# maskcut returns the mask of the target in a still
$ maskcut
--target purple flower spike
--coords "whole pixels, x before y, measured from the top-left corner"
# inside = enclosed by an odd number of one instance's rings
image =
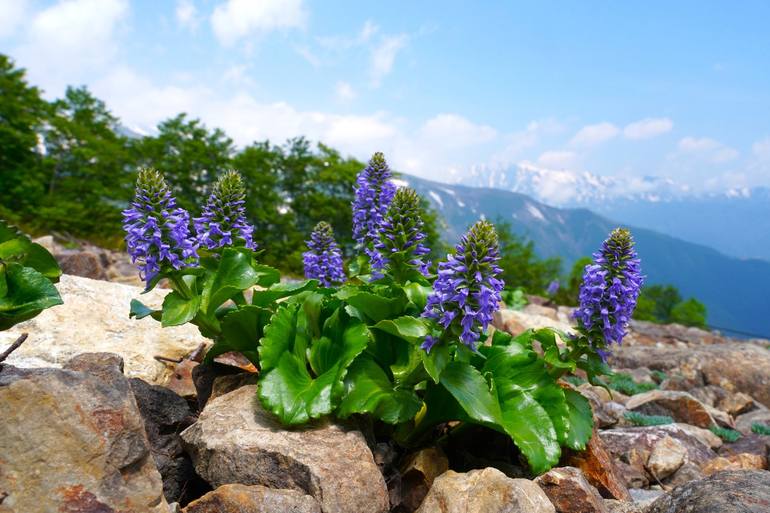
[[[431,250],[422,243],[426,238],[421,217],[420,198],[414,190],[407,188],[400,188],[396,193],[380,226],[380,234],[373,246],[378,255],[371,258],[371,265],[373,270],[380,274],[387,266],[395,277],[399,277],[411,269],[417,269],[422,275],[427,276],[430,261],[422,259]]]
[[[593,255],[594,261],[585,268],[579,295],[579,305],[573,314],[582,330],[597,348],[605,347],[611,343],[620,344],[626,333],[626,329],[636,304],[644,278],[641,274],[640,261],[634,248],[634,242],[629,230],[616,228],[604,242],[601,249]]]
[[[303,254],[303,259],[306,278],[318,280],[323,286],[328,287],[344,282],[346,278],[343,269],[343,263],[339,247],[334,239],[332,228],[328,223],[322,221],[318,223],[311,234],[311,238],[307,243],[309,250]]]
[[[133,262],[138,264],[141,278],[145,280],[148,287],[161,270],[162,266],[167,265],[177,270],[195,264],[198,258],[197,247],[189,229],[189,213],[183,209],[176,206],[176,202],[162,175],[153,169],[144,169],[139,172],[134,199],[130,208],[123,211],[123,227],[126,233],[127,250]]]
[[[372,267],[379,266],[387,258],[374,248],[374,243],[379,240],[379,230],[396,191],[396,187],[391,181],[392,175],[382,153],[378,152],[373,155],[367,167],[359,173],[356,180],[355,197],[352,207],[353,211],[353,236],[359,249],[365,251],[372,262]],[[377,278],[382,277],[381,273],[374,273],[372,277]]]
[[[245,190],[240,174],[235,171],[228,171],[216,182],[201,216],[194,219],[195,228],[200,246],[213,250],[227,246],[242,246],[255,251],[257,247],[253,240],[253,226],[246,220],[245,201]]]
[[[491,322],[494,313],[499,307],[504,282],[497,277],[502,271],[497,264],[499,260],[498,239],[493,225],[486,221],[479,221],[464,235],[461,241],[455,248],[455,254],[448,255],[447,260],[439,264],[437,278],[433,286],[434,291],[428,298],[423,316],[434,320],[448,332],[459,332],[459,340],[474,350],[483,332]],[[423,346],[432,347],[435,341],[426,339]]]
[[[546,290],[546,294],[551,297],[556,295],[558,292],[560,288],[560,282],[557,280],[552,280],[549,284]]]

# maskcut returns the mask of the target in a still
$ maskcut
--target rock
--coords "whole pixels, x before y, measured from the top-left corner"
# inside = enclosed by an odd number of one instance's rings
[[[437,478],[417,513],[554,513],[555,509],[544,492],[534,482],[524,479],[511,479],[495,468],[486,468],[481,470],[474,470],[467,473],[457,473],[450,470]]]
[[[238,484],[224,485],[192,502],[181,511],[185,513],[321,513],[321,509],[318,503],[313,497],[301,493],[295,490],[268,488],[260,485],[250,486]]]
[[[555,507],[557,513],[605,513],[608,512],[598,491],[588,483],[580,470],[574,467],[561,467],[552,469],[534,480],[543,490]]]
[[[58,367],[74,356],[83,352],[108,352],[120,355],[124,360],[126,374],[131,377],[138,377],[155,384],[163,384],[171,374],[167,366],[155,360],[154,354],[179,359],[195,350],[200,343],[208,341],[201,336],[195,326],[189,325],[162,329],[159,323],[149,317],[141,320],[128,319],[130,300],[138,298],[150,306],[159,307],[167,290],[157,289],[140,296],[142,289],[125,285],[65,275],[57,285],[65,304],[43,311],[39,316],[0,333],[0,352],[25,331],[31,334],[29,339],[7,359],[7,363],[20,367]]]
[[[689,392],[700,401],[708,406],[714,407],[732,416],[736,416],[749,411],[755,408],[755,401],[749,396],[741,392],[730,392],[719,386],[713,385],[709,385],[702,387],[696,387]]]
[[[191,459],[184,451],[179,433],[194,422],[195,418],[187,402],[181,397],[168,388],[149,384],[138,378],[134,378],[129,381],[144,422],[145,428],[152,450],[154,460],[163,480],[164,495],[168,501],[186,503],[203,485],[199,477],[195,474]]]
[[[594,416],[595,422],[599,428],[605,428],[613,426],[617,424],[619,419],[612,412],[607,406],[612,401],[610,395],[604,388],[585,383],[578,387],[578,391],[590,402]]]
[[[245,373],[241,373],[228,375],[217,376],[213,381],[211,394],[209,400],[224,395],[241,387],[247,385],[257,385],[259,375],[255,373]]]
[[[620,501],[612,499],[604,499],[603,501],[608,513],[644,513],[646,506],[632,502]]]
[[[672,474],[676,471],[684,464],[687,454],[687,450],[683,444],[670,436],[666,436],[656,442],[647,461],[646,467],[652,476],[658,480],[664,479]]]
[[[712,449],[719,449],[724,443],[722,439],[710,430],[682,423],[676,423],[675,426],[680,430],[686,433]]]
[[[687,460],[674,474],[665,479],[662,483],[669,489],[692,481],[701,479],[705,477],[705,475],[699,466]]]
[[[770,437],[751,433],[747,435],[743,435],[740,439],[735,442],[724,444],[719,451],[719,455],[728,457],[732,455],[747,453],[759,456],[764,457],[770,461]]]
[[[555,318],[537,313],[528,313],[524,311],[520,311],[507,309],[500,309],[494,315],[493,324],[495,328],[505,331],[515,336],[531,328],[535,329],[539,328],[548,327],[555,328],[564,331],[571,331],[571,325]]]
[[[767,459],[766,457],[748,453],[742,453],[724,457],[720,456],[706,463],[702,468],[702,472],[707,476],[723,470],[759,470],[767,468]]]
[[[436,478],[447,471],[449,466],[448,459],[439,448],[427,448],[418,451],[408,457],[401,469],[401,486],[400,503],[408,511],[414,511],[420,506]]]
[[[0,497],[4,496],[0,511],[29,513],[66,512],[85,512],[166,513],[170,510],[164,498],[161,477],[154,465],[143,422],[127,379],[120,372],[121,361],[113,355],[80,355],[65,369],[37,369],[20,371],[7,367],[0,371],[0,410],[3,416],[0,425]]]
[[[263,409],[257,398],[255,385],[247,385],[208,402],[198,421],[182,433],[185,446],[192,457],[197,473],[215,487],[230,483],[292,489],[313,496],[320,504],[325,513],[387,512],[389,508],[388,495],[384,480],[361,433],[339,425],[323,422],[289,430],[280,425],[276,418]]]
[[[651,504],[653,502],[658,498],[665,493],[659,489],[636,489],[632,490],[629,490],[632,497],[633,503],[644,506]]]
[[[670,425],[618,428],[601,431],[600,436],[611,454],[621,460],[638,464],[642,461],[647,461],[657,443],[667,437],[672,438],[679,442],[687,451],[686,460],[699,466],[716,457],[716,453],[705,444],[682,428],[677,424]],[[633,460],[636,454],[637,459]]]
[[[766,513],[770,511],[770,472],[764,471],[723,471],[701,480],[694,481],[683,485],[656,500],[648,509],[646,513]]]
[[[573,451],[566,448],[563,452],[561,463],[564,466],[571,466],[579,468],[589,483],[595,487],[604,498],[612,498],[620,500],[630,500],[630,495],[623,479],[615,465],[605,444],[603,437],[595,430],[592,437],[587,446],[585,451]]]
[[[764,409],[760,409],[738,416],[735,420],[735,428],[745,435],[752,434],[752,425],[756,423],[764,424],[770,426],[770,410]]]
[[[107,280],[107,275],[104,266],[99,256],[91,251],[73,250],[65,250],[60,252],[55,253],[54,256],[58,262],[64,274],[88,278],[98,280]]]
[[[708,428],[716,422],[707,409],[707,407],[688,393],[664,390],[652,390],[647,392],[632,396],[625,405],[628,410],[638,411],[648,415],[667,415],[673,417],[675,421],[693,425],[702,428]]]
[[[634,489],[640,489],[645,488],[650,484],[644,467],[644,463],[633,464],[627,463],[621,460],[616,460],[614,463],[619,475],[630,492]]]

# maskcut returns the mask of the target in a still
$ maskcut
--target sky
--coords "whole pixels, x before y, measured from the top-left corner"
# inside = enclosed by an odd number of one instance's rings
[[[455,181],[475,166],[504,168],[518,164],[620,177],[664,176],[705,191],[770,184],[770,1],[529,2],[395,2],[276,0],[176,0],[154,1],[104,0],[0,0],[0,53],[9,54],[48,98],[61,97],[67,85],[86,85],[131,129],[150,134],[161,120],[185,112],[227,132],[239,146],[267,139],[277,143],[300,134],[362,159],[382,150],[396,170],[442,181]]]

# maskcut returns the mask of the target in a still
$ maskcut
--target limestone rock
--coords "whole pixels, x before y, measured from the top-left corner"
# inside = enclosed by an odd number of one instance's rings
[[[163,496],[162,481],[153,461],[143,422],[127,379],[120,373],[120,359],[105,355],[82,355],[72,364],[72,369],[44,369],[22,370],[7,366],[0,372],[0,410],[3,416],[0,426],[0,497],[4,496],[0,508],[0,512],[47,513],[52,511],[79,512],[167,513],[169,508]]]
[[[687,450],[686,460],[699,466],[716,457],[716,453],[697,438],[689,434],[677,424],[670,425],[618,428],[601,431],[600,436],[613,456],[624,461],[632,461],[632,454],[637,454],[641,457],[637,462],[646,461],[653,451],[657,443],[667,437],[675,439]]]
[[[319,502],[324,513],[386,512],[389,508],[388,494],[384,481],[361,432],[326,422],[290,429],[284,428],[275,417],[263,409],[257,398],[255,385],[247,385],[208,402],[198,421],[181,434],[199,475],[215,487],[230,483],[292,489],[312,496]]]
[[[724,457],[720,456],[706,463],[702,468],[703,473],[707,476],[723,470],[759,470],[767,468],[767,457],[749,453],[742,453]]]
[[[142,288],[79,277],[64,275],[57,286],[65,304],[43,311],[39,316],[0,333],[0,352],[24,332],[30,333],[29,339],[5,361],[19,367],[58,367],[77,354],[85,352],[108,352],[120,355],[124,360],[126,374],[130,377],[138,377],[155,384],[163,384],[170,374],[166,366],[153,358],[156,354],[177,359],[191,353],[201,342],[207,342],[193,325],[165,328],[151,318],[139,320],[129,319],[130,299],[138,299],[152,307],[159,307],[167,291],[159,288],[140,296]]]
[[[238,484],[224,485],[194,501],[181,511],[185,513],[322,513],[319,504],[313,497],[294,490],[268,488],[260,485],[250,486]]]
[[[607,513],[602,497],[594,487],[588,483],[580,470],[574,467],[558,467],[551,470],[535,479],[536,483],[542,488],[554,506],[557,513]]]
[[[684,464],[687,454],[687,450],[683,444],[670,436],[666,436],[656,442],[649,457],[646,467],[653,477],[659,479],[663,479],[669,476],[679,469]]]
[[[767,513],[770,509],[770,471],[722,471],[704,479],[690,482],[683,485],[656,500],[648,509],[646,513]]]
[[[500,309],[494,315],[493,324],[495,328],[505,331],[515,336],[531,328],[535,329],[546,327],[556,328],[560,330],[567,331],[571,331],[571,326],[567,323],[551,316],[542,315],[542,313],[529,313],[525,311],[512,310],[508,309]]]
[[[684,392],[661,390],[652,390],[647,392],[632,396],[625,405],[628,410],[638,411],[648,415],[667,415],[673,417],[675,421],[693,425],[702,428],[708,428],[716,423],[705,405],[688,393]]]
[[[530,480],[509,478],[497,469],[486,468],[481,470],[474,470],[467,473],[457,473],[450,470],[437,478],[417,513],[555,513],[554,507],[540,487]]]

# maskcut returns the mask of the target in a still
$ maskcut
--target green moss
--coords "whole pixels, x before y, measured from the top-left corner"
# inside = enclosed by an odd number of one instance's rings
[[[671,424],[675,423],[674,420],[671,416],[651,415],[646,415],[639,412],[631,411],[624,412],[625,419],[637,426],[651,426]]]
[[[624,373],[613,373],[606,378],[607,385],[612,389],[627,395],[634,395],[653,390],[658,388],[658,385],[654,383],[644,383],[636,382],[631,375]]]
[[[651,373],[652,377],[657,383],[661,383],[667,379],[668,379],[668,375],[664,372],[660,370],[652,370]]]
[[[573,375],[569,375],[564,377],[564,380],[576,387],[577,387],[587,382],[586,380],[578,376]]]
[[[758,422],[752,424],[751,429],[753,433],[761,435],[770,436],[770,425],[763,424]]]
[[[735,442],[741,438],[742,434],[738,431],[732,429],[715,426],[711,426],[710,430],[724,441],[730,443]]]

